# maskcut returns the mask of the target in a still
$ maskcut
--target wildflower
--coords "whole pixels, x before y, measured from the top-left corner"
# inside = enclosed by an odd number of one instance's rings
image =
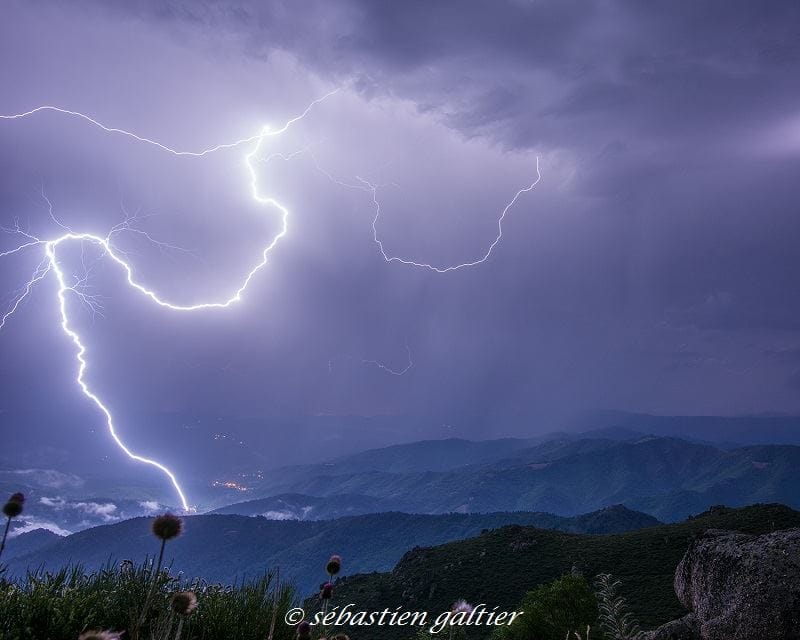
[[[121,634],[116,632],[97,630],[83,632],[78,638],[78,640],[121,640]]]
[[[341,568],[341,557],[338,555],[332,555],[328,562],[326,566],[326,572],[331,576],[338,574]]]
[[[310,640],[311,636],[311,625],[308,621],[304,620],[297,625],[296,632],[297,640]]]
[[[3,513],[7,519],[0,546],[0,557],[4,549],[9,531],[12,518],[19,516],[22,512],[25,499],[24,495],[21,493],[13,493],[3,507]]]
[[[173,612],[179,616],[178,626],[174,640],[180,640],[185,620],[194,613],[197,608],[197,599],[194,592],[190,591],[174,593],[170,601],[170,605]]]
[[[176,537],[181,533],[183,524],[181,519],[176,516],[168,513],[155,517],[151,525],[151,529],[154,535],[161,540],[160,550],[156,568],[152,574],[150,582],[150,586],[139,620],[139,626],[143,625],[147,617],[154,594],[159,581],[169,577],[161,575],[161,570],[164,554],[166,542]]]
[[[180,535],[182,531],[182,520],[176,516],[169,513],[164,514],[156,517],[153,521],[151,527],[154,535],[164,541],[172,539]]]
[[[17,517],[22,513],[25,500],[24,494],[20,493],[14,493],[9,498],[3,508],[3,514],[9,519]]]
[[[22,503],[10,501],[4,505],[3,509],[3,513],[8,519],[14,518],[18,516],[22,513],[23,507]]]
[[[128,574],[132,573],[134,565],[133,561],[129,559],[123,559],[120,564],[120,572],[123,574]]]
[[[461,599],[454,603],[452,610],[453,613],[463,613],[470,614],[473,610],[473,606],[468,603],[465,600]]]
[[[197,599],[195,595],[192,591],[184,591],[182,592],[178,592],[173,595],[170,602],[172,611],[179,615],[188,617],[197,609]]]
[[[329,582],[325,582],[321,587],[320,596],[323,600],[327,600],[331,598],[333,594],[333,584]]]

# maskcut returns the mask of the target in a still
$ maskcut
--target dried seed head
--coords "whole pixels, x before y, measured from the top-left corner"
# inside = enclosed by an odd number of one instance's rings
[[[3,514],[8,518],[13,518],[18,516],[22,513],[25,500],[24,494],[20,493],[14,493],[9,498],[3,508]]]
[[[326,566],[326,570],[328,574],[332,576],[338,574],[341,569],[341,557],[338,555],[332,555],[328,562]]]
[[[176,516],[167,513],[156,517],[153,521],[151,526],[153,534],[161,540],[169,540],[176,537],[182,533],[182,520]]]
[[[20,503],[8,501],[3,508],[3,514],[8,518],[14,518],[18,516],[22,513],[22,504]]]
[[[177,614],[183,616],[189,616],[197,609],[197,599],[195,595],[192,591],[176,592],[171,599],[171,609]]]
[[[296,632],[297,640],[310,640],[311,636],[311,625],[308,621],[304,620],[297,625]]]

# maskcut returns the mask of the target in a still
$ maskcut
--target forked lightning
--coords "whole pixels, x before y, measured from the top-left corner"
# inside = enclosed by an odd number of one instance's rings
[[[124,252],[114,245],[114,235],[127,227],[118,225],[107,235],[74,231],[56,220],[48,199],[50,217],[65,231],[55,238],[43,239],[19,227],[3,230],[23,238],[18,246],[0,253],[0,259],[34,249],[42,251],[42,259],[28,281],[19,291],[0,321],[1,330],[37,284],[52,274],[57,284],[57,294],[62,329],[74,344],[78,366],[76,381],[82,393],[94,403],[104,415],[109,433],[120,449],[132,459],[155,467],[167,476],[175,489],[184,510],[189,511],[190,505],[174,473],[158,461],[136,454],[127,447],[118,435],[111,411],[86,382],[86,348],[79,334],[70,321],[67,296],[71,294],[93,307],[91,297],[79,289],[79,284],[69,284],[59,261],[59,248],[70,243],[95,245],[125,272],[127,284],[157,305],[173,311],[184,312],[227,307],[240,300],[251,280],[267,263],[269,253],[287,232],[289,210],[272,197],[259,192],[257,171],[254,165],[266,139],[283,134],[294,124],[302,119],[317,105],[335,94],[339,90],[334,90],[309,104],[301,114],[289,120],[279,129],[262,128],[260,132],[246,138],[196,151],[178,150],[154,140],[120,128],[110,127],[83,113],[48,105],[41,106],[19,114],[0,115],[0,120],[15,120],[51,112],[80,119],[109,133],[128,137],[140,143],[151,145],[173,155],[201,158],[218,151],[253,144],[244,158],[252,197],[259,203],[278,210],[281,221],[280,229],[262,250],[259,260],[246,275],[230,297],[225,300],[186,304],[169,301],[137,280]],[[482,256],[474,260],[450,266],[440,266],[408,260],[387,254],[378,235],[377,224],[381,212],[377,194],[377,186],[361,178],[358,185],[339,184],[368,191],[376,211],[372,223],[374,240],[386,262],[395,262],[443,273],[477,265],[487,260],[502,237],[504,219],[519,197],[533,188],[541,179],[537,158],[535,182],[517,192],[500,214],[496,237]],[[403,370],[393,370],[376,361],[363,361],[400,376],[412,366],[410,351],[407,346],[409,363]]]

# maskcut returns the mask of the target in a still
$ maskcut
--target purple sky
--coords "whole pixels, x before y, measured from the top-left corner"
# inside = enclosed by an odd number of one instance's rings
[[[0,114],[18,113],[46,103],[73,110],[175,147],[196,149],[251,136],[265,124],[278,125],[333,88],[341,90],[284,135],[270,142],[268,152],[307,152],[259,167],[259,184],[291,209],[288,232],[235,308],[188,315],[165,312],[123,286],[120,270],[100,261],[90,283],[103,298],[103,318],[72,308],[90,352],[89,379],[119,415],[168,411],[234,416],[341,414],[412,414],[480,424],[480,436],[548,430],[557,418],[584,410],[608,408],[659,413],[729,414],[800,411],[800,179],[800,6],[794,2],[371,2],[186,2],[5,3],[0,28]],[[132,235],[122,240],[140,279],[171,298],[189,303],[230,294],[278,228],[279,216],[250,198],[242,147],[203,159],[178,158],[63,115],[48,113],[0,124],[0,210],[5,226],[17,217],[39,236],[57,233],[38,194],[42,184],[61,221],[73,228],[104,233],[128,212],[140,211],[144,231],[193,253],[161,252]],[[0,406],[12,412],[49,406],[68,412],[87,409],[75,388],[73,350],[58,326],[53,282],[43,283],[0,334]],[[442,266],[479,257],[494,237],[498,214],[517,189],[533,181],[538,154],[543,181],[511,209],[501,242],[483,265],[443,275],[383,260],[372,239],[370,195],[332,183],[313,162],[343,182],[354,183],[357,175],[382,184],[379,231],[389,253]],[[0,291],[12,293],[37,264],[36,252],[2,260]],[[397,377],[362,359],[401,370],[409,344],[415,366]],[[65,270],[79,272],[80,255],[65,251]]]

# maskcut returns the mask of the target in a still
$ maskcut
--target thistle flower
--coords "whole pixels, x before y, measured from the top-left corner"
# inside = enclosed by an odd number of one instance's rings
[[[451,611],[454,613],[463,613],[470,614],[473,610],[473,606],[462,599],[460,599],[453,604]]]
[[[128,574],[132,573],[134,566],[133,560],[128,559],[123,559],[120,564],[120,573],[124,574]]]
[[[23,506],[25,499],[24,494],[20,493],[13,493],[3,507],[3,513],[6,517],[6,522],[0,545],[0,556],[2,556],[10,528],[11,520],[21,514],[23,510]]]
[[[333,583],[327,582],[321,585],[320,596],[323,600],[327,600],[331,598],[333,594]]]
[[[152,574],[150,582],[150,586],[139,620],[140,627],[144,624],[159,580],[165,578],[161,574],[161,570],[164,554],[166,542],[176,537],[181,533],[183,524],[180,518],[170,513],[166,513],[153,519],[151,525],[151,529],[154,535],[161,540],[160,551],[156,567]]]
[[[96,630],[83,632],[78,638],[78,640],[121,640],[122,637],[120,633],[110,631]]]
[[[332,555],[328,562],[326,566],[326,572],[331,576],[338,574],[341,569],[341,557],[338,555]]]
[[[11,495],[3,508],[3,514],[8,518],[14,518],[18,516],[22,513],[25,500],[24,494],[18,492]]]
[[[297,624],[296,633],[297,640],[310,640],[311,636],[311,625],[308,621],[304,620]]]
[[[163,541],[173,539],[181,534],[183,524],[181,519],[169,513],[166,513],[155,518],[152,523],[151,528],[154,535]]]
[[[170,603],[172,611],[181,616],[188,617],[197,609],[197,599],[195,595],[192,591],[176,592],[172,597]]]
[[[23,507],[21,503],[9,501],[4,505],[3,509],[3,513],[6,517],[10,519],[14,518],[18,516],[22,513]]]

